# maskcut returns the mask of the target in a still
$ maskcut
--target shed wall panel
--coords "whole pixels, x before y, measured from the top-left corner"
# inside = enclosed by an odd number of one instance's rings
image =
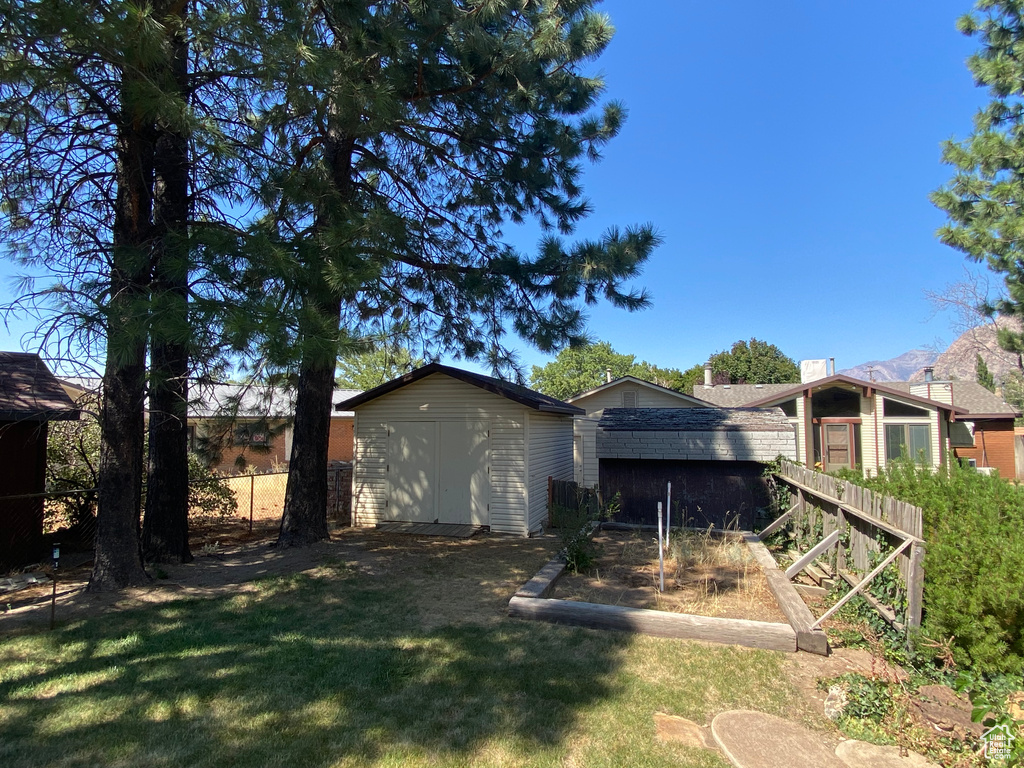
[[[608,499],[619,496],[619,509],[614,519],[620,522],[657,525],[657,503],[667,501],[667,483],[672,482],[672,525],[682,523],[696,527],[737,525],[740,529],[751,530],[756,519],[770,506],[770,495],[763,475],[764,465],[757,462],[690,461],[601,459],[601,487],[603,496]]]
[[[573,422],[569,417],[531,413],[529,419],[529,531],[536,531],[542,528],[547,517],[547,477],[562,480],[573,480]]]
[[[529,410],[510,400],[441,374],[434,374],[357,407],[355,425],[355,466],[353,476],[353,497],[354,525],[373,525],[385,519],[384,511],[387,498],[387,423],[397,421],[432,421],[455,420],[490,423],[490,498],[489,523],[492,531],[524,535],[528,530],[525,448],[525,425]]]

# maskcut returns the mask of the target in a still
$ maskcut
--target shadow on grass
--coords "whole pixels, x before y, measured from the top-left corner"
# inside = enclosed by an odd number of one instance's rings
[[[416,605],[394,588],[337,568],[319,577],[295,576],[264,580],[254,591],[229,597],[175,601],[78,622],[48,634],[23,635],[0,642],[0,765],[125,765],[137,766],[224,765],[440,764],[557,762],[582,711],[615,693],[615,674],[627,637],[510,621],[489,627],[470,625],[423,630]]]

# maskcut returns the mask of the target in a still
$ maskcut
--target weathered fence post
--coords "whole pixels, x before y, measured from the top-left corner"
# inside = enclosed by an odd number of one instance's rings
[[[923,563],[925,554],[925,545],[922,541],[912,545],[911,549],[907,582],[907,597],[908,601],[906,619],[908,629],[921,627],[923,601],[924,571]]]
[[[254,492],[255,474],[250,474],[250,493],[249,516],[249,532],[251,535],[253,528],[253,518],[254,496]]]

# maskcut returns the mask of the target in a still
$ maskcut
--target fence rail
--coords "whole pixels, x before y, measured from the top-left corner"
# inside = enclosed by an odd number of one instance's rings
[[[919,507],[877,493],[849,482],[784,461],[775,477],[790,487],[790,511],[786,516],[802,531],[819,533],[823,539],[838,531],[836,568],[840,576],[849,582],[852,578],[845,565],[852,562],[852,567],[863,574],[878,569],[878,561],[883,555],[883,544],[899,551],[895,557],[907,594],[906,627],[919,627],[921,622],[924,574],[923,514]]]

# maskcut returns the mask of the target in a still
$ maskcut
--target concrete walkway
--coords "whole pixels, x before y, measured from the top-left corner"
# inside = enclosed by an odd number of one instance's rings
[[[881,747],[857,741],[842,742],[834,753],[823,742],[821,735],[805,727],[772,715],[745,710],[723,712],[714,718],[711,729],[714,740],[731,763],[739,768],[939,768],[934,764],[916,753],[901,758],[897,747]]]

